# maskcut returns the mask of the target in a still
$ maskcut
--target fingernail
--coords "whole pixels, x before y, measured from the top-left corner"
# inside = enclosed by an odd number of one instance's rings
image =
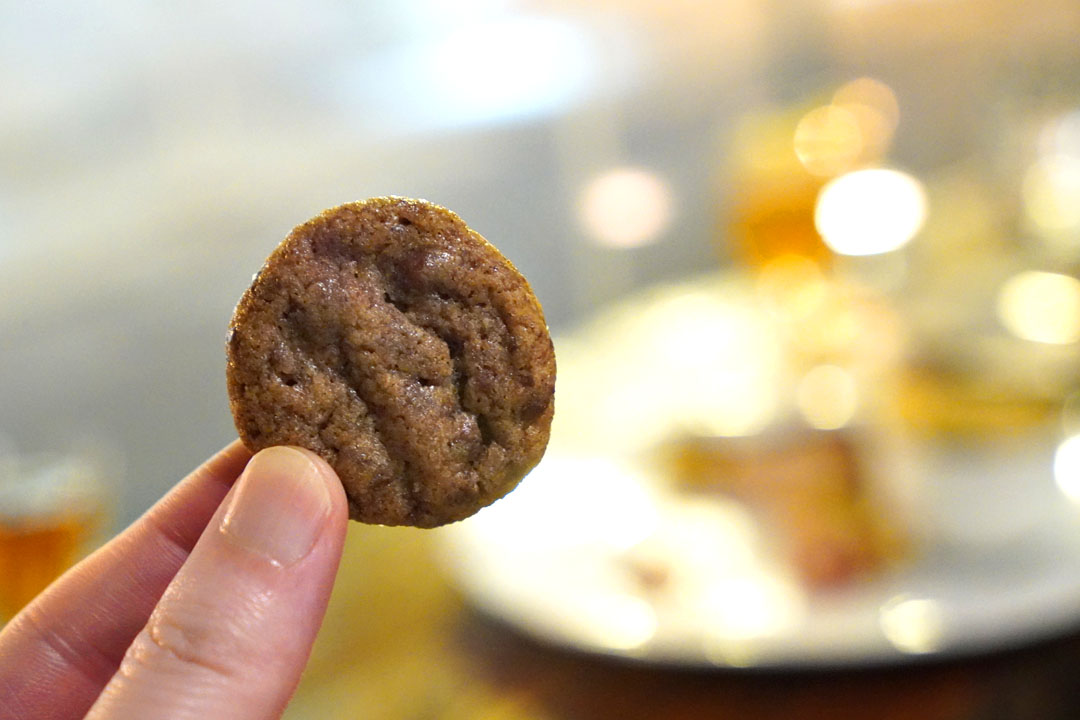
[[[221,533],[231,541],[270,560],[274,565],[287,566],[298,561],[309,553],[323,529],[331,509],[331,496],[317,467],[309,457],[299,450],[288,447],[271,447],[256,454],[249,462],[239,480],[221,524]]]

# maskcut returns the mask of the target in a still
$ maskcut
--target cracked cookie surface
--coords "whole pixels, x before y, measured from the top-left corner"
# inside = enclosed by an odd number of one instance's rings
[[[368,523],[433,527],[465,518],[509,492],[544,454],[554,407],[555,357],[542,311],[527,282],[495,248],[471,229],[454,213],[421,200],[377,198],[331,209],[295,229],[270,256],[237,306],[227,341],[227,383],[234,419],[241,439],[252,450],[284,444],[306,447],[324,457],[339,474],[348,496],[351,518]]]

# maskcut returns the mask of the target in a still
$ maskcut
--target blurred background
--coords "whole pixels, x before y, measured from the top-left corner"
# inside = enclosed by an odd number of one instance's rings
[[[548,315],[559,359],[558,411],[549,455],[519,492],[474,519],[437,533],[354,526],[324,632],[289,717],[792,717],[798,702],[825,717],[1075,717],[1080,701],[1066,671],[1080,654],[1080,246],[1080,5],[1068,0],[758,0],[312,1],[301,3],[58,2],[0,3],[0,621],[9,617],[64,568],[139,515],[190,469],[235,437],[224,387],[224,333],[235,303],[272,247],[296,224],[332,205],[381,194],[419,196],[453,209],[506,254],[530,280]]]

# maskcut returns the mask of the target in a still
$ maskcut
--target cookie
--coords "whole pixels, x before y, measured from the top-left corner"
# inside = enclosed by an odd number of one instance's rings
[[[367,523],[432,527],[463,519],[511,491],[544,454],[554,409],[555,356],[542,310],[525,279],[494,247],[450,211],[421,200],[387,197],[339,206],[297,227],[272,253],[237,306],[227,340],[227,386],[239,438],[253,451],[275,445],[303,446],[319,454],[336,470],[346,490],[351,518]]]

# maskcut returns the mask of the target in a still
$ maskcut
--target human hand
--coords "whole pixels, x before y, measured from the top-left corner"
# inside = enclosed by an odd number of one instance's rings
[[[269,448],[253,456],[236,441],[191,474],[130,527],[56,581],[0,631],[0,719],[53,718],[136,718],[261,719],[279,717],[294,691],[323,617],[343,547],[348,514],[343,489],[331,467],[311,452],[289,448]]]

